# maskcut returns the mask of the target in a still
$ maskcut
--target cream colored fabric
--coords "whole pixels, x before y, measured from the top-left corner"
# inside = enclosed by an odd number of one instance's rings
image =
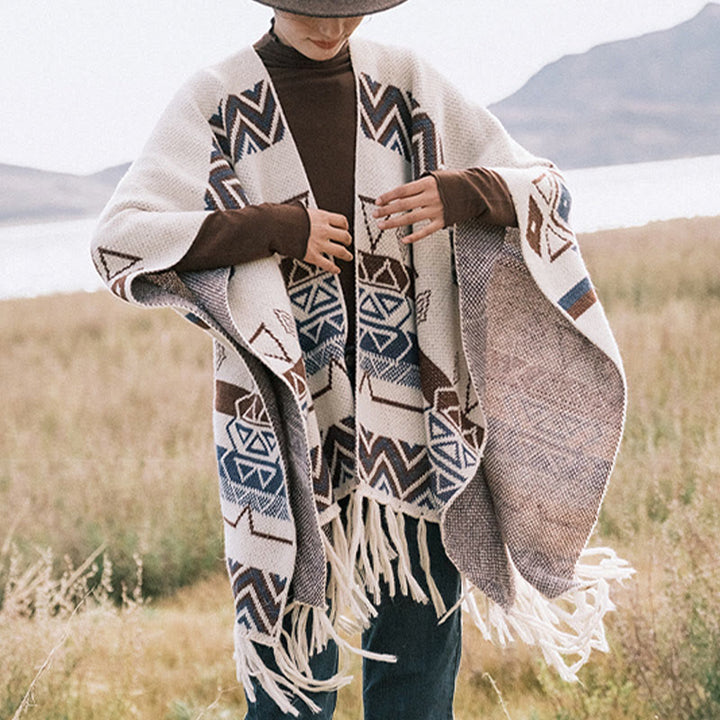
[[[171,267],[185,254],[208,211],[264,202],[315,202],[268,74],[251,48],[192,78],[173,101],[102,216],[93,244],[94,263],[112,291],[125,300],[147,306],[172,305],[215,339],[216,395],[214,419],[228,567],[236,603],[236,645],[239,677],[256,676],[282,707],[289,708],[286,693],[318,687],[302,670],[309,648],[281,634],[282,619],[289,611],[301,626],[313,617],[317,646],[340,637],[341,610],[362,626],[370,620],[372,597],[396,556],[398,590],[442,608],[437,597],[426,598],[409,571],[401,528],[404,514],[441,524],[447,552],[471,587],[483,591],[480,601],[465,598],[485,633],[504,643],[511,635],[541,646],[548,660],[570,679],[594,647],[604,647],[602,616],[611,607],[606,583],[632,572],[608,550],[588,565],[578,562],[594,525],[619,443],[625,411],[624,379],[618,351],[569,225],[570,196],[556,168],[519,147],[487,111],[468,104],[454,88],[410,53],[353,39],[350,50],[358,91],[355,244],[357,288],[357,383],[352,388],[345,365],[345,324],[342,294],[336,278],[296,260],[273,257],[218,271],[177,274]],[[375,196],[434,169],[489,166],[504,177],[515,203],[520,229],[508,230],[469,221],[407,246],[399,233],[379,230],[371,214]],[[278,678],[261,666],[251,642],[274,645],[287,673]],[[338,500],[349,495],[349,521],[340,522]],[[551,598],[570,597],[577,611],[559,610]],[[384,512],[390,533],[383,532],[379,513]],[[580,656],[566,664],[563,654]]]

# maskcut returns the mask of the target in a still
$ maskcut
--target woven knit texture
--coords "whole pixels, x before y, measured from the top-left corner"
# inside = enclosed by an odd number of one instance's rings
[[[192,78],[176,96],[104,212],[93,242],[93,260],[108,287],[123,300],[147,306],[171,305],[215,339],[215,434],[228,570],[235,600],[239,675],[260,675],[249,640],[279,647],[283,614],[297,607],[316,608],[322,616],[332,587],[366,621],[366,599],[383,570],[383,558],[402,554],[401,523],[405,514],[441,524],[448,555],[471,584],[508,612],[515,605],[519,578],[525,591],[553,598],[577,587],[577,564],[594,526],[621,436],[625,407],[624,377],[618,352],[569,225],[570,195],[556,168],[519,147],[489,112],[468,104],[452,86],[408,52],[353,39],[351,53],[358,95],[354,248],[357,284],[357,380],[353,388],[345,364],[346,316],[338,279],[302,261],[273,257],[222,270],[179,274],[169,269],[186,254],[207,212],[267,202],[316,204],[269,76],[251,48]],[[377,195],[436,168],[492,167],[508,183],[520,225],[511,231],[471,221],[439,232],[410,246],[400,243],[403,233],[378,229],[372,213]],[[353,514],[349,524],[339,523],[339,500],[349,496]],[[392,538],[378,538],[379,508],[386,512]],[[414,593],[412,578],[402,578],[398,591]]]

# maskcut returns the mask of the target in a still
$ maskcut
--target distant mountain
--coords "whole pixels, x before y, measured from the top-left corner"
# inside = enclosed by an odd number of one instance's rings
[[[566,56],[542,69],[513,95],[490,107],[517,140],[535,154],[551,158],[562,168],[583,167],[658,160],[720,153],[720,4],[708,4],[697,16],[670,29],[598,46],[583,54]]]
[[[129,166],[125,164],[109,168],[90,175],[77,175],[51,172],[12,165],[0,164],[0,223],[13,223],[69,219],[98,215],[110,197],[116,185]]]
[[[720,4],[709,4],[694,18],[670,29],[598,46],[583,54],[567,56],[543,68],[513,95],[491,107],[513,136],[535,154],[553,159],[560,167],[569,168],[648,161],[700,155],[720,154]],[[0,223],[21,223],[86,217],[98,215],[129,165],[119,165],[91,175],[73,175],[0,164]]]

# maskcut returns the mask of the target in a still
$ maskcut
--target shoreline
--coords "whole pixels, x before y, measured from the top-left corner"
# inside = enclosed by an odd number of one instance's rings
[[[709,226],[720,235],[720,214],[714,215],[687,217],[682,217],[666,220],[655,220],[639,225],[601,229],[585,232],[581,232],[577,234],[581,247],[586,243],[615,241],[620,241],[634,235],[646,235],[648,231],[656,231],[660,235],[665,235],[673,232],[673,228],[680,230],[680,226],[695,225],[704,229]],[[31,301],[50,298],[55,298],[59,296],[88,295],[108,292],[97,277],[98,286],[90,288],[77,288],[69,290],[53,290],[32,295],[25,294],[3,297],[0,290],[0,303],[23,301]],[[687,232],[686,227],[682,227],[682,234]],[[92,218],[83,218],[87,220]]]
[[[6,228],[13,228],[30,227],[42,225],[50,225],[60,223],[68,223],[95,220],[99,219],[99,213],[90,213],[79,215],[67,215],[59,213],[55,215],[44,215],[40,217],[34,216],[27,216],[20,218],[16,218],[10,217],[0,218],[0,230]]]

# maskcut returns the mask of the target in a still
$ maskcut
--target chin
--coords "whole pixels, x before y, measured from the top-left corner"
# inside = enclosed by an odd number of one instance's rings
[[[341,43],[335,47],[330,49],[324,49],[319,47],[310,41],[308,41],[300,52],[310,59],[318,61],[330,60],[337,55],[343,47],[345,43]]]

